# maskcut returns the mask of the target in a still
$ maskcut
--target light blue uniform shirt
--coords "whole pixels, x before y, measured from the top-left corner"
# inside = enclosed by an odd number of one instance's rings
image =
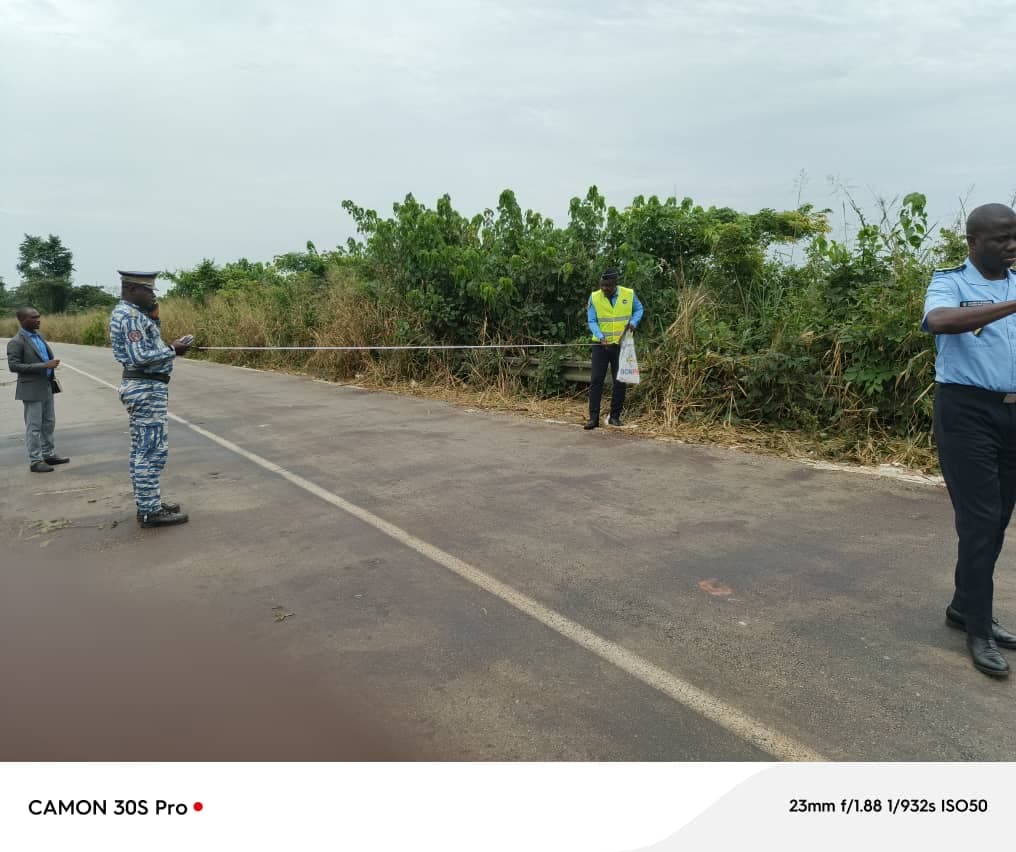
[[[1016,315],[1011,315],[984,326],[980,333],[936,334],[936,382],[967,385],[1005,393],[1016,392]],[[1016,299],[1016,274],[1010,269],[1005,280],[990,281],[984,278],[968,258],[963,265],[934,272],[926,296],[922,329],[928,331],[927,316],[933,309],[970,307]]]
[[[599,326],[598,318],[591,296],[587,305],[587,323],[590,330],[594,336],[599,340],[603,339],[604,335]],[[642,318],[644,309],[633,289],[633,306],[632,316],[630,322],[633,327],[637,327]],[[614,294],[609,300],[612,306],[616,306],[619,290],[615,290]]]

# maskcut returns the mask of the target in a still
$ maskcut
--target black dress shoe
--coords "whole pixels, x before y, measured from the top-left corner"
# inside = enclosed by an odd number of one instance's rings
[[[55,469],[51,465],[44,461],[37,461],[30,464],[30,471],[37,473],[51,472]]]
[[[974,666],[981,672],[994,677],[1008,677],[1010,670],[1009,664],[996,645],[995,640],[979,636],[967,635],[967,646],[972,658]]]
[[[186,523],[189,519],[187,514],[179,512],[167,512],[164,508],[156,512],[144,514],[139,517],[139,523],[143,528],[158,527],[176,525]]]
[[[180,513],[181,508],[180,504],[163,502],[161,505],[161,510],[171,513]],[[139,509],[136,514],[137,520],[141,522],[142,514]]]
[[[619,416],[610,416],[608,419],[608,425],[616,427],[621,427],[622,423]]]
[[[586,430],[591,430],[597,428],[599,425],[599,419],[590,419],[585,423],[583,428]]]
[[[44,461],[50,465],[57,465],[69,463],[70,459],[69,457],[56,456],[45,457]]]
[[[998,621],[992,618],[992,637],[999,646],[1009,649],[1016,649],[1016,635],[999,625]],[[950,605],[947,607],[946,616],[947,625],[955,629],[962,630],[966,630],[966,621],[964,615]]]

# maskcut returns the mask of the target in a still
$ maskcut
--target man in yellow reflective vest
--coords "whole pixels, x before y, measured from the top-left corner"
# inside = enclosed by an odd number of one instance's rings
[[[587,322],[593,336],[591,380],[589,403],[589,419],[584,428],[588,430],[597,428],[599,424],[601,398],[608,365],[610,366],[613,383],[608,424],[616,427],[622,426],[620,417],[626,393],[626,384],[617,380],[621,337],[628,330],[634,331],[642,318],[643,307],[632,289],[618,285],[619,273],[617,269],[609,268],[601,275],[600,289],[591,294],[587,308]]]

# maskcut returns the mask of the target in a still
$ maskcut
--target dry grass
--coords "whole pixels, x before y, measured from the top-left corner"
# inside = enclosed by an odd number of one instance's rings
[[[705,376],[703,371],[692,367],[686,353],[695,349],[697,314],[712,310],[712,301],[704,288],[687,288],[683,292],[678,304],[677,316],[666,332],[665,345],[645,359],[645,372],[658,371],[666,377],[662,385],[664,389],[659,401],[658,409],[665,428],[677,428],[690,415],[697,414],[706,407],[702,392]]]
[[[41,332],[46,338],[55,342],[67,342],[74,343],[81,342],[85,335],[86,329],[97,322],[108,322],[108,311],[91,311],[86,313],[58,315],[44,315],[42,321]],[[0,337],[11,337],[17,333],[19,326],[15,318],[2,318],[0,322]]]

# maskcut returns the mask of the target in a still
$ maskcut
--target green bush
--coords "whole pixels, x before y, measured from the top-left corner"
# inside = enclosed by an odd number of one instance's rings
[[[80,342],[85,345],[105,346],[109,345],[109,332],[108,321],[104,315],[94,315],[82,329]]]

